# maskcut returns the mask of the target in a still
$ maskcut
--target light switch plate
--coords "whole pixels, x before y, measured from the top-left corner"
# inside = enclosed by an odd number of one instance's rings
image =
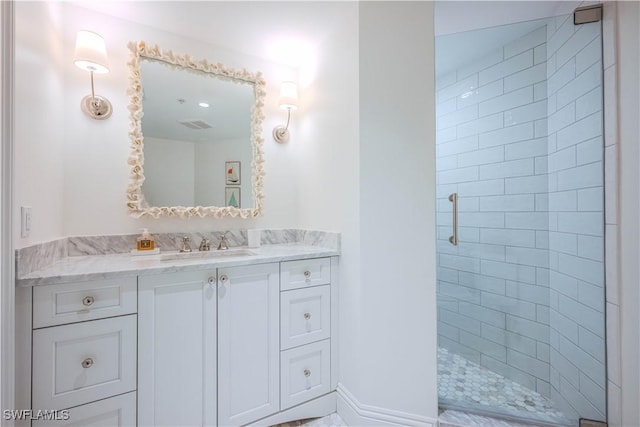
[[[31,223],[32,219],[31,214],[31,207],[25,206],[21,206],[21,238],[25,238],[29,237],[31,229]]]

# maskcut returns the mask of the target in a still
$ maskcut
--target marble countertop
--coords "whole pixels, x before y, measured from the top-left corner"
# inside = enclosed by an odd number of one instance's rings
[[[340,254],[339,250],[297,243],[265,245],[258,248],[234,247],[229,253],[219,257],[191,259],[164,260],[160,258],[170,252],[163,252],[158,255],[142,255],[120,254],[80,256],[71,256],[63,259],[44,269],[32,272],[16,279],[16,285],[22,287],[55,284],[73,281],[93,280],[100,279],[197,270],[285,261],[290,260],[335,256]],[[255,255],[231,255],[233,250],[243,249],[253,252]],[[194,255],[199,256],[196,250]]]

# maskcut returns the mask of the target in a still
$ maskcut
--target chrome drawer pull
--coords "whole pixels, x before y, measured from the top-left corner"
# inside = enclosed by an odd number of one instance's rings
[[[93,359],[89,357],[89,358],[84,359],[81,364],[83,368],[87,369],[91,367],[94,363]]]
[[[213,276],[209,276],[207,281],[209,282],[207,283],[211,286],[215,285],[217,280],[215,276],[211,275]]]
[[[309,369],[305,369],[304,372],[305,377],[308,377],[306,378],[310,377],[311,373],[311,371]]]
[[[311,314],[307,312],[308,313],[304,313],[304,317],[307,321],[308,320],[311,318]]]
[[[303,272],[305,279],[309,279],[311,275],[311,272],[308,270],[307,270]]]
[[[225,284],[228,280],[228,276],[223,274],[223,275],[220,276],[219,281],[223,284]]]
[[[84,306],[90,306],[95,302],[95,298],[92,296],[87,296],[83,298],[82,302]]]

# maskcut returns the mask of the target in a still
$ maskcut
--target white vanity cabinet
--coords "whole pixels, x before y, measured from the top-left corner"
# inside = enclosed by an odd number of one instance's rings
[[[17,323],[16,405],[33,410],[59,411],[57,419],[19,419],[16,426],[269,426],[300,419],[324,416],[336,411],[337,361],[337,256],[301,259],[286,255],[289,260],[266,258],[263,263],[217,266],[213,263],[164,265],[158,272],[142,271],[132,276],[18,287],[16,297],[19,319]]]
[[[33,317],[31,336],[31,390],[32,426],[100,426],[104,425],[121,426],[135,425],[136,401],[137,296],[135,276],[126,278],[77,282],[35,287],[32,291]],[[28,420],[21,420],[17,425],[28,425]]]
[[[279,412],[279,263],[270,263],[197,272],[174,273],[139,277],[139,311],[138,424],[142,426],[243,425]]]

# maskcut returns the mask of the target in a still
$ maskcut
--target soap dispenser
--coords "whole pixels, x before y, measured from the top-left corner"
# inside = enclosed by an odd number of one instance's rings
[[[150,251],[155,249],[155,241],[153,237],[149,234],[147,229],[143,227],[141,236],[137,240],[137,251]]]

